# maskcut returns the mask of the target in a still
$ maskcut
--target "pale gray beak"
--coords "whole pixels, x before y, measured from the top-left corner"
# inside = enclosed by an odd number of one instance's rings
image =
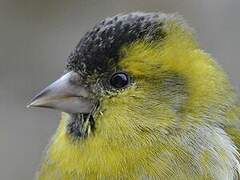
[[[71,71],[64,75],[60,78],[47,87],[34,97],[30,103],[27,107],[42,107],[46,108],[57,109],[64,112],[71,113],[90,113],[92,109],[93,109],[95,104],[94,100],[90,99],[89,96],[89,92],[88,87],[84,86],[82,82],[81,83],[82,78],[81,77],[78,73],[74,72]]]

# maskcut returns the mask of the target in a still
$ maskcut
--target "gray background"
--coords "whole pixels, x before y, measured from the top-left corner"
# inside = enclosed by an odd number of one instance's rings
[[[195,28],[201,45],[206,50],[216,58],[229,74],[235,86],[238,88],[240,83],[239,59],[240,33],[240,0],[121,0],[112,1],[110,0],[56,0],[0,0],[0,179],[9,180],[24,180],[33,179],[35,171],[38,166],[42,152],[49,139],[56,129],[59,119],[59,113],[51,110],[35,109],[26,109],[25,106],[33,95],[55,79],[60,76],[63,70],[65,60],[72,48],[76,45],[83,33],[98,21],[105,17],[119,13],[139,10],[146,11],[162,11],[168,13],[178,12],[185,17],[190,25]]]

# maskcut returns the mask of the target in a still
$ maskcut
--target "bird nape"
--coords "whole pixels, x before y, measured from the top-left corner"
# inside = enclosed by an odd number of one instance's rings
[[[211,56],[200,49],[191,29],[187,25],[181,17],[172,14],[135,12],[127,14],[121,14],[101,21],[85,34],[68,58],[64,75],[41,92],[33,99],[29,106],[52,108],[63,112],[60,124],[48,147],[42,164],[37,175],[37,179],[176,179],[180,180],[193,179],[216,179],[233,180],[239,178],[239,154],[238,150],[240,143],[240,106],[239,99],[227,76],[219,65],[215,62]]]

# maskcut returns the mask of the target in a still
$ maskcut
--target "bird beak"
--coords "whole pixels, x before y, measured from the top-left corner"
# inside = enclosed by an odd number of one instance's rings
[[[27,107],[41,107],[46,108],[57,109],[64,112],[71,113],[90,113],[93,108],[94,108],[94,104],[95,104],[93,100],[89,98],[89,91],[87,87],[82,85],[83,83],[81,82],[82,78],[81,77],[78,73],[74,72],[71,71],[61,77],[43,90],[32,99],[30,103]]]

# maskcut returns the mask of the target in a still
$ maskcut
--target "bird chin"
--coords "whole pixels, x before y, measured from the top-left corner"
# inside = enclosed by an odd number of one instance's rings
[[[75,113],[68,113],[70,116],[67,126],[67,131],[68,133],[74,140],[85,139],[91,135],[94,135],[95,129],[96,129],[94,116],[95,117],[96,113],[98,113],[99,105],[100,105],[99,101],[96,101],[94,104],[93,108],[87,113],[79,113],[81,112]]]
[[[75,114],[70,114],[70,119],[67,125],[67,131],[70,136],[75,140],[81,139],[85,139],[90,136],[90,135],[94,133],[95,129],[95,122],[92,114],[90,113],[79,113]]]

